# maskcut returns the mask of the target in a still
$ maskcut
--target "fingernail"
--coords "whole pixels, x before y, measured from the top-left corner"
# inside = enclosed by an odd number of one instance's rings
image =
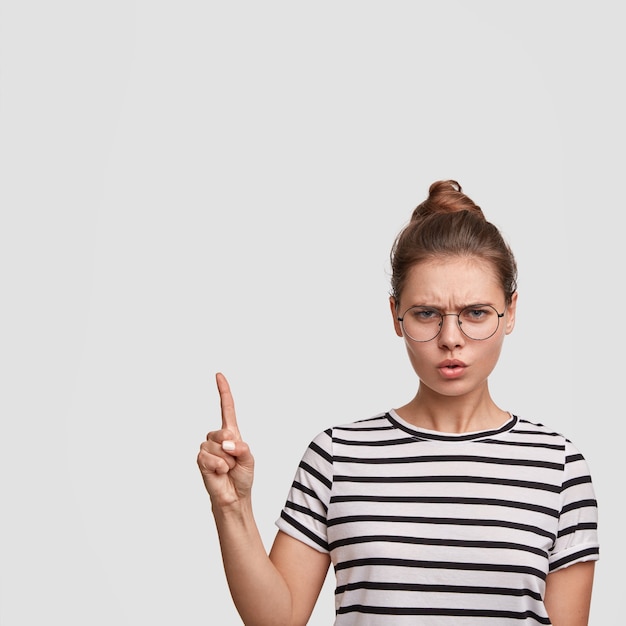
[[[234,441],[227,440],[222,442],[222,449],[225,451],[230,452],[234,451],[236,446]]]

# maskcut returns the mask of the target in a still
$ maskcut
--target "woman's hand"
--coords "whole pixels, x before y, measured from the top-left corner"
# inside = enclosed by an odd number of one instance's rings
[[[201,444],[197,462],[207,491],[214,507],[223,508],[239,503],[245,499],[249,499],[254,476],[254,459],[246,443],[242,441],[237,422],[234,404],[229,385],[223,374],[217,373],[216,378],[220,399],[222,422],[221,430],[209,432],[205,441]]]
[[[216,379],[221,401],[222,429],[207,434],[207,440],[201,444],[197,461],[207,490],[211,498],[226,576],[233,600],[244,624],[275,626],[279,624],[307,624],[323,583],[330,563],[329,556],[278,530],[270,559],[254,519],[250,494],[253,481],[254,460],[247,445],[241,439],[230,389],[225,377],[218,373]]]

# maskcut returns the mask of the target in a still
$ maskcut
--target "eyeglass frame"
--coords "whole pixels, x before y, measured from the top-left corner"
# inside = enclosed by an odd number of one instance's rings
[[[436,307],[432,307],[425,305],[414,305],[405,310],[402,316],[396,318],[400,323],[402,328],[403,334],[413,341],[419,343],[426,343],[437,338],[443,329],[443,318],[447,316],[457,316],[457,326],[464,336],[473,341],[484,341],[494,336],[499,328],[500,319],[504,316],[506,309],[500,314],[494,305],[478,303],[466,306],[457,313],[441,313]],[[404,318],[409,311],[415,308],[429,309],[438,313],[441,319],[438,324],[439,328],[437,332],[432,338],[425,340],[421,340],[415,339],[405,331],[404,324]],[[463,330],[460,315],[468,309],[477,308],[488,307],[494,310],[497,315],[497,324],[495,330],[489,335],[481,339],[477,339],[470,336]]]

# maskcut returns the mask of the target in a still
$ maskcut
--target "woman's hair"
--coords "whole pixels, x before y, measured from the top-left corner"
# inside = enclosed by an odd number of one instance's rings
[[[391,251],[391,294],[398,301],[411,268],[420,262],[445,257],[481,258],[489,262],[496,272],[505,295],[506,305],[510,304],[517,287],[517,268],[514,255],[497,228],[486,220],[481,208],[462,192],[461,186],[454,180],[435,181],[430,187],[428,198],[416,207],[408,224],[397,236]]]

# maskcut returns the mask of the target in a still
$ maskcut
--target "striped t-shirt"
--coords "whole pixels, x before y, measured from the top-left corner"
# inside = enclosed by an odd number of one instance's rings
[[[413,625],[427,626],[551,624],[542,601],[547,573],[580,561],[598,560],[597,505],[586,460],[567,438],[544,427],[512,416],[500,429],[470,433],[446,434],[414,427],[391,411],[373,418],[329,429],[317,436],[305,452],[277,525],[280,530],[331,556],[336,576],[336,626],[366,626]]]

